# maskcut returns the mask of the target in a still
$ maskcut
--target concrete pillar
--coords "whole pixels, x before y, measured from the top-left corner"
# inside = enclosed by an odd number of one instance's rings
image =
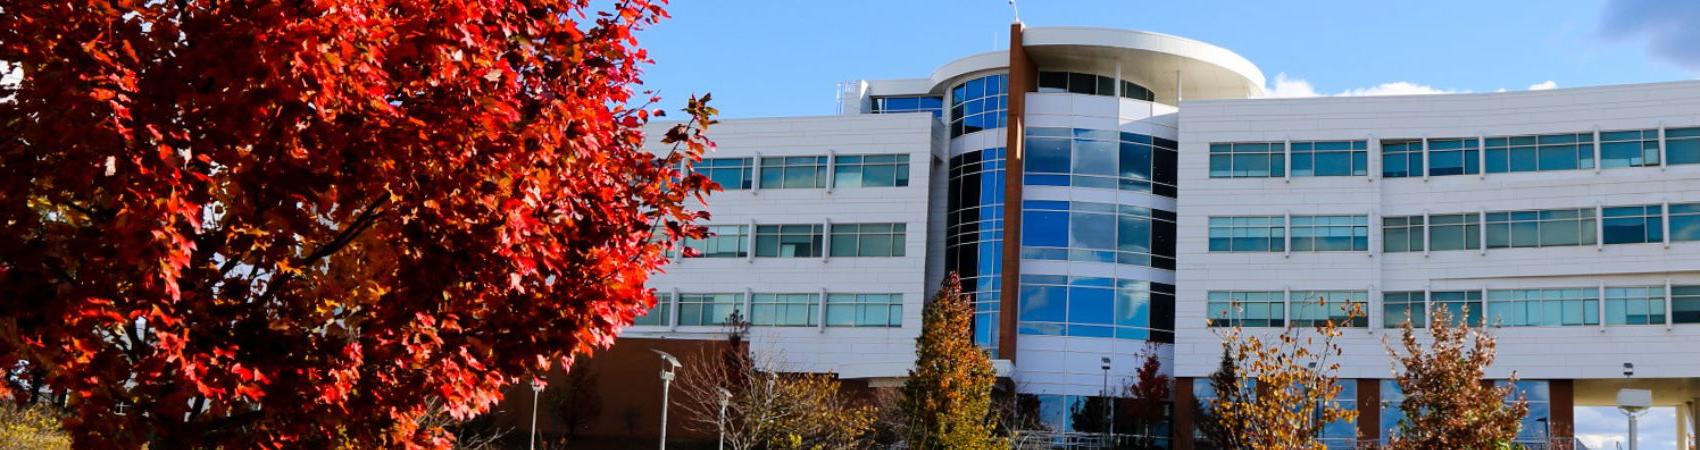
[[[1023,44],[1024,25],[1018,22],[1010,26],[1009,72],[1008,78],[1005,158],[1004,235],[1001,259],[1002,264],[998,337],[997,358],[1014,362],[1016,358],[1017,324],[1019,311],[1021,231],[1024,161],[1024,127],[1025,94],[1035,90],[1037,73],[1035,64],[1029,59]]]
[[[1686,405],[1680,405],[1675,408],[1676,412],[1675,416],[1676,426],[1675,430],[1676,440],[1676,450],[1689,450],[1689,439],[1687,438],[1688,432],[1689,416]]]
[[[1193,377],[1176,377],[1173,392],[1173,414],[1171,430],[1171,441],[1173,450],[1191,450],[1195,449],[1194,440],[1195,421],[1199,413],[1193,389]]]

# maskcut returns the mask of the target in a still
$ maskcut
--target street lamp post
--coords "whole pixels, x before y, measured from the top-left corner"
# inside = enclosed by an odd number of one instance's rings
[[[1652,394],[1650,390],[1629,388],[1619,389],[1617,396],[1618,408],[1625,413],[1628,419],[1628,429],[1627,437],[1629,450],[1638,450],[1638,416],[1646,412],[1652,406]],[[1634,363],[1623,363],[1623,370],[1626,380],[1634,376]]]
[[[532,450],[536,448],[535,444],[537,435],[537,427],[536,425],[539,406],[539,399],[540,393],[545,389],[545,384],[539,379],[534,378],[530,384],[531,389],[534,395],[533,400],[528,448]]]
[[[731,392],[723,388],[717,388],[719,393],[719,418],[717,423],[717,427],[719,432],[719,449],[724,450],[725,440],[725,432],[724,428],[726,419],[726,411],[732,396]]]
[[[1103,380],[1103,397],[1104,405],[1103,410],[1105,437],[1105,445],[1112,446],[1111,442],[1113,439],[1113,408],[1112,397],[1108,388],[1109,373],[1111,366],[1109,357],[1101,357],[1101,366],[1104,375]]]
[[[667,353],[657,349],[651,349],[662,358],[664,365],[659,377],[663,382],[663,403],[661,411],[660,433],[660,450],[666,450],[667,418],[671,382],[675,377],[675,370],[681,366],[677,358]]]

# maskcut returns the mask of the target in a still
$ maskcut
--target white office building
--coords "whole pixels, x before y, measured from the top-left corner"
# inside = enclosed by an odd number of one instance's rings
[[[1228,50],[1188,39],[1139,31],[1087,28],[1028,28],[1012,25],[1009,50],[965,56],[919,78],[844,82],[836,116],[726,120],[711,130],[719,148],[697,167],[727,189],[710,197],[710,238],[688,243],[701,256],[676,258],[652,283],[662,303],[621,339],[719,339],[733,310],[750,319],[752,350],[794,372],[830,372],[870,387],[897,385],[912,365],[922,306],[946,271],[957,271],[976,308],[974,335],[1017,390],[1036,399],[1038,416],[1058,429],[1071,429],[1071,409],[1133,374],[1144,351],[1156,352],[1177,380],[1172,448],[1206,448],[1192,436],[1198,381],[1214,370],[1221,354],[1217,327],[1239,325],[1256,334],[1340,318],[1340,307],[1360,306],[1368,315],[1348,323],[1342,375],[1359,424],[1331,428],[1326,437],[1343,447],[1382,439],[1397,416],[1398,395],[1383,342],[1404,319],[1446,308],[1499,338],[1499,358],[1489,377],[1516,377],[1533,405],[1523,436],[1531,441],[1570,436],[1574,406],[1610,405],[1616,389],[1630,385],[1653,389],[1658,405],[1679,406],[1681,427],[1690,424],[1700,368],[1700,334],[1700,81],[1524,92],[1384,97],[1261,99],[1265,78],[1254,64]]]

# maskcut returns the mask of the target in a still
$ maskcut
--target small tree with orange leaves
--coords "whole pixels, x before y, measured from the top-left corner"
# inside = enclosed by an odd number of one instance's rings
[[[1343,353],[1337,341],[1342,334],[1341,328],[1364,316],[1360,305],[1354,304],[1343,308],[1345,321],[1326,320],[1313,327],[1289,327],[1272,337],[1249,333],[1236,324],[1221,334],[1225,353],[1237,374],[1223,378],[1218,390],[1231,387],[1227,392],[1219,392],[1209,406],[1205,427],[1217,443],[1257,450],[1326,449],[1319,438],[1324,426],[1332,422],[1353,420],[1352,411],[1342,407],[1335,398],[1341,391],[1337,374],[1340,365],[1332,359]],[[1329,307],[1327,302],[1317,301],[1323,308]]]
[[[1433,310],[1429,326],[1432,342],[1425,348],[1418,339],[1409,319],[1403,324],[1399,350],[1388,344],[1388,351],[1396,361],[1397,380],[1404,395],[1400,408],[1405,416],[1388,443],[1391,449],[1472,448],[1479,449],[1511,448],[1520,426],[1520,421],[1528,412],[1527,400],[1520,395],[1511,405],[1503,401],[1512,391],[1512,386],[1495,387],[1484,382],[1486,369],[1495,359],[1495,340],[1466,323],[1454,324],[1445,308]]]

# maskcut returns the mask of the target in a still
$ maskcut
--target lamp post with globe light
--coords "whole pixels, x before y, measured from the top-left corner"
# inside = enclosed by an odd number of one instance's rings
[[[669,402],[670,385],[675,376],[675,372],[681,365],[677,358],[663,351],[656,349],[651,350],[659,355],[664,363],[660,376],[663,383],[663,403],[661,411],[660,434],[660,449],[665,450],[666,446],[667,424],[667,418]]]

